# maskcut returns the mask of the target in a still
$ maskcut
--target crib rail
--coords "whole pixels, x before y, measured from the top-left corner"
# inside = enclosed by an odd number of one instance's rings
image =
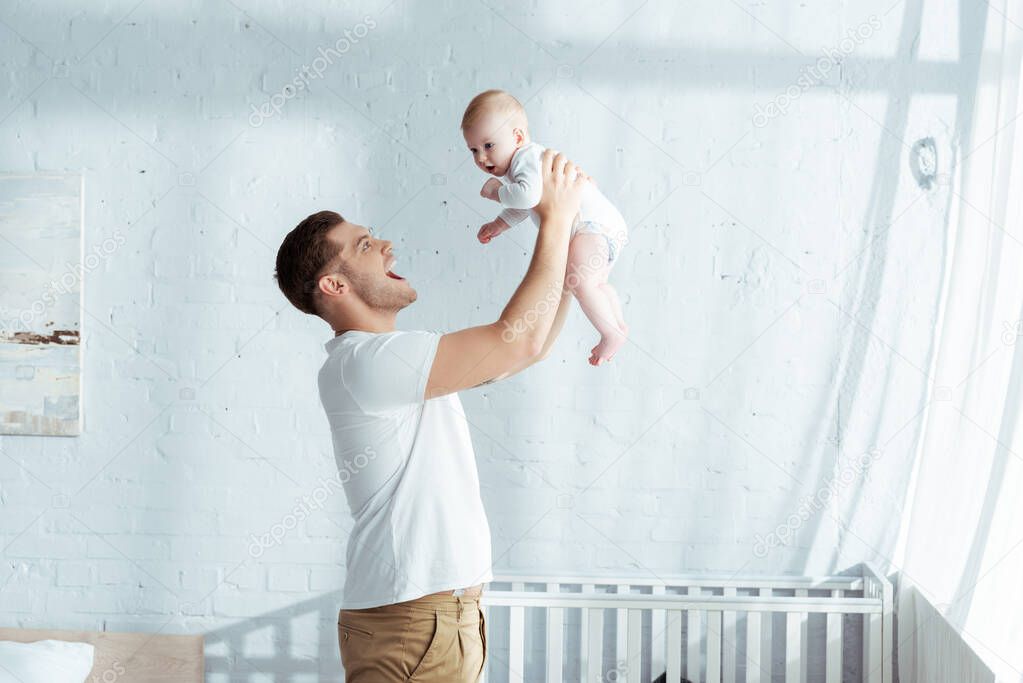
[[[835,589],[855,591],[862,590],[868,578],[880,578],[875,575],[838,575],[817,577],[782,575],[777,576],[765,575],[732,576],[726,577],[698,574],[675,574],[656,578],[619,576],[575,574],[565,577],[555,577],[525,574],[503,573],[496,577],[493,583],[519,583],[545,585],[550,584],[611,586],[616,585],[682,587],[694,586],[707,587],[763,587],[775,589]]]
[[[844,654],[862,648],[862,682],[891,683],[891,583],[867,564],[858,576],[796,577],[745,577],[675,576],[647,580],[631,577],[500,575],[484,595],[483,606],[490,624],[500,611],[505,618],[503,633],[489,632],[490,652],[495,653],[495,636],[505,636],[506,657],[490,656],[487,669],[488,683],[521,683],[532,678],[526,676],[527,642],[532,658],[543,657],[543,680],[549,683],[572,679],[589,682],[644,683],[664,673],[667,681],[770,683],[774,666],[781,666],[786,683],[805,683],[809,680],[842,683]],[[810,616],[815,614],[824,636],[813,640],[824,651],[815,654],[824,668],[810,679],[810,639],[808,631]],[[779,663],[771,660],[776,638],[785,655]],[[571,634],[577,647],[565,649]]]

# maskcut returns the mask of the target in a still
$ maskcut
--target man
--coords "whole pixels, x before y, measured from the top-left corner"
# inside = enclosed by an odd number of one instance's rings
[[[481,499],[475,458],[458,391],[503,379],[546,357],[563,324],[571,300],[564,287],[571,226],[587,176],[561,155],[548,150],[542,158],[543,196],[537,208],[540,224],[533,258],[523,279],[496,322],[449,333],[395,330],[396,314],[418,298],[411,284],[391,270],[395,262],[391,242],[374,237],[367,229],[326,210],[309,216],[285,237],[277,255],[276,277],[283,294],[301,311],[322,317],[336,333],[325,345],[328,355],[318,377],[320,395],[331,429],[336,459],[355,523],[347,547],[347,572],[338,624],[340,652],[347,683],[377,683],[406,680],[470,683],[478,679],[486,659],[485,628],[479,604],[482,584],[492,580],[490,533]]]

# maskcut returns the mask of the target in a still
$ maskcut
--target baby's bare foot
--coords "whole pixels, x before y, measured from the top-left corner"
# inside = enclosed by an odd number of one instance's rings
[[[591,350],[591,355],[588,362],[595,367],[607,362],[611,361],[616,353],[627,340],[627,325],[624,329],[620,330],[616,333],[602,335],[600,342]]]

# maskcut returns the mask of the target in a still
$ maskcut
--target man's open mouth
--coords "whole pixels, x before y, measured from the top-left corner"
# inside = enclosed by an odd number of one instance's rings
[[[402,281],[406,279],[395,273],[390,269],[395,265],[398,259],[392,256],[390,260],[389,266],[385,273],[389,278],[398,280]]]

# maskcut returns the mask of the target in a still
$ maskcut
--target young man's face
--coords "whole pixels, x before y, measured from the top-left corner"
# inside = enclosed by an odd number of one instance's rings
[[[507,118],[497,114],[488,114],[482,118],[469,128],[463,131],[464,138],[478,168],[489,174],[499,177],[506,174],[512,158],[521,141],[521,135],[516,133]]]
[[[391,270],[396,260],[392,252],[392,245],[390,241],[375,238],[367,227],[345,221],[331,229],[328,238],[340,246],[341,250],[327,275],[340,275],[350,286],[353,294],[372,308],[392,310],[399,310],[417,300],[417,293],[405,279]]]

